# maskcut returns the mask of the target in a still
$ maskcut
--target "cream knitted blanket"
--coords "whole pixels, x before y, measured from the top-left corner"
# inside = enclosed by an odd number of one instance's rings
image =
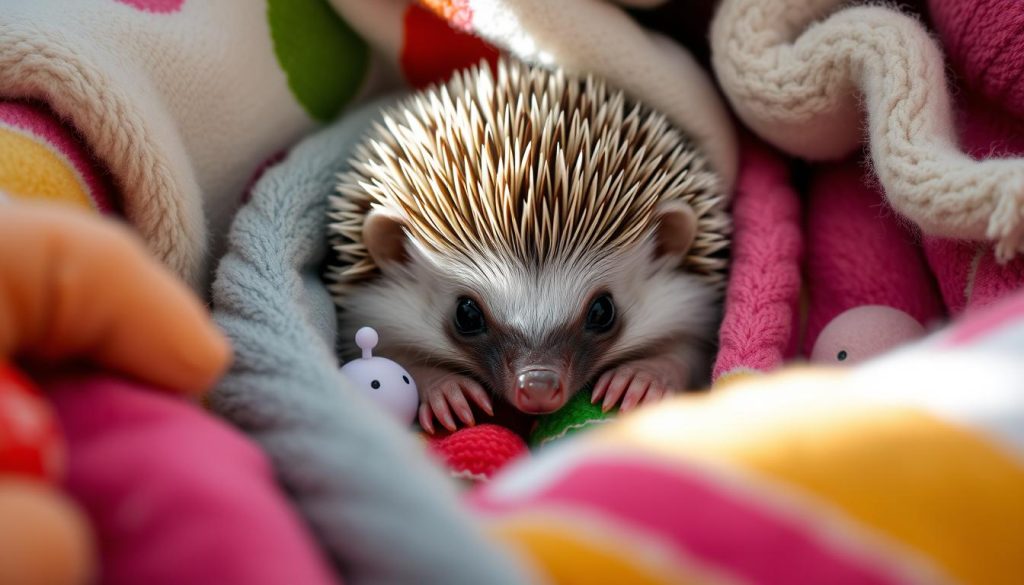
[[[365,85],[369,53],[364,42],[333,12],[325,0],[218,0],[214,2],[175,0],[36,0],[4,2],[0,15],[0,99],[30,99],[42,102],[76,129],[87,146],[113,176],[123,212],[158,257],[197,288],[203,288],[224,234],[251,177],[262,162],[310,131],[317,122],[332,119]]]
[[[856,150],[866,139],[874,168],[892,207],[932,236],[994,241],[998,260],[1006,261],[1024,248],[1024,159],[975,160],[963,153],[957,145],[943,61],[938,46],[918,21],[897,11],[879,6],[863,6],[840,9],[841,0],[722,0],[711,29],[714,72],[739,117],[760,136],[790,154],[813,160],[837,158]]]

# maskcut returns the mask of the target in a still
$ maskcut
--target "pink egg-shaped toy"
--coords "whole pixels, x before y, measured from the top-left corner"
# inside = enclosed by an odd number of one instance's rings
[[[372,351],[379,339],[377,332],[369,327],[363,327],[355,334],[355,341],[362,351],[362,356],[343,365],[340,370],[352,383],[356,388],[364,393],[397,419],[403,425],[411,424],[415,418],[419,401],[416,384],[411,375],[401,366],[395,362],[386,358],[373,356]]]
[[[878,305],[865,305],[848,310],[835,317],[821,332],[814,345],[810,358],[813,363],[848,365],[858,363],[924,336],[926,332],[923,326],[915,319],[903,311],[891,307]]]

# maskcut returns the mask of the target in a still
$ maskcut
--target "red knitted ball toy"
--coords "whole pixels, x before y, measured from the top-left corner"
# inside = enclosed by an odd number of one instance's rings
[[[483,481],[491,478],[498,470],[517,457],[529,451],[524,440],[508,428],[492,424],[482,424],[477,426],[460,429],[449,435],[429,439],[430,449],[442,459],[454,477],[472,481]]]

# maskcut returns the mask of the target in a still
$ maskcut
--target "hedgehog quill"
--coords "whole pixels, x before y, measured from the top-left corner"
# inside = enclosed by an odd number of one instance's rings
[[[523,413],[538,414],[559,410],[576,391],[592,385],[592,401],[623,410],[704,384],[709,373],[727,267],[730,226],[719,179],[691,140],[661,115],[592,77],[580,78],[502,58],[495,74],[485,65],[457,73],[448,82],[416,93],[388,112],[360,143],[330,202],[329,238],[336,258],[328,270],[330,288],[338,306],[340,337],[348,340],[364,324],[378,329],[382,342],[378,352],[407,366],[420,388],[419,424],[433,433],[435,420],[450,430],[475,421],[471,404],[493,414],[493,400],[504,400]]]

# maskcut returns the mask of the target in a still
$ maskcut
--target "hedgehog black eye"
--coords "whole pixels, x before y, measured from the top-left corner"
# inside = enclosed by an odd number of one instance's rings
[[[587,330],[597,332],[606,332],[614,325],[616,314],[615,306],[610,295],[604,294],[594,300],[588,310],[585,326]]]
[[[486,332],[486,325],[483,312],[474,300],[466,297],[461,297],[457,302],[457,306],[455,314],[455,325],[457,330],[461,335],[468,336],[477,335]]]

